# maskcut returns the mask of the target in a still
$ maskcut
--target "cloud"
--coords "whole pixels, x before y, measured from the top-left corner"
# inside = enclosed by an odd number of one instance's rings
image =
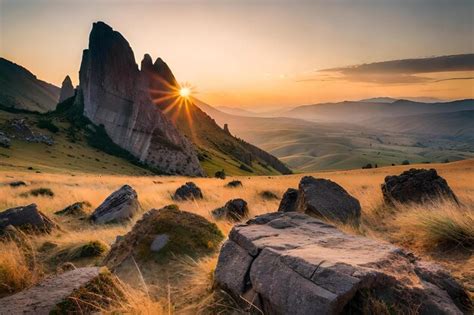
[[[333,73],[343,80],[357,82],[364,82],[384,84],[400,84],[422,83],[439,82],[453,80],[469,80],[473,77],[456,77],[437,80],[426,76],[419,76],[422,74],[445,72],[457,72],[474,71],[474,54],[462,54],[458,55],[454,55],[423,58],[394,60],[342,67],[319,70],[317,74],[328,73]],[[304,80],[305,81],[318,81],[321,79],[317,77]]]

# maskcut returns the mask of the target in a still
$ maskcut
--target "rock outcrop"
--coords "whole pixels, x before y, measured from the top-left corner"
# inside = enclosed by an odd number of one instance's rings
[[[297,189],[289,188],[284,194],[280,203],[278,210],[278,212],[293,212],[297,210],[296,206],[298,195],[298,191]]]
[[[138,265],[148,262],[165,263],[166,259],[174,255],[187,255],[196,258],[216,251],[223,239],[223,235],[219,230],[216,225],[208,221],[203,217],[195,214],[180,210],[175,206],[168,206],[161,209],[153,209],[147,212],[143,215],[142,219],[137,222],[129,233],[117,239],[103,263],[115,271],[123,265],[127,266],[132,257]]]
[[[173,199],[179,201],[189,200],[202,199],[203,195],[201,190],[195,183],[191,182],[186,182],[186,183],[178,188],[175,192],[173,196]]]
[[[133,52],[129,44],[122,35],[103,22],[98,22],[93,24],[89,39],[89,48],[84,51],[80,71],[80,81],[77,99],[83,102],[84,110],[84,115],[97,125],[103,125],[107,133],[115,143],[132,154],[142,162],[165,173],[198,176],[204,175],[192,143],[182,136],[171,122],[166,118],[161,109],[153,104],[150,94],[148,78],[146,70],[140,71],[135,61]],[[179,96],[170,95],[169,90],[163,92],[171,98]]]
[[[339,221],[343,223],[358,223],[361,213],[361,207],[359,201],[348,193],[345,189],[336,183],[330,180],[317,178],[310,176],[305,176],[300,181],[298,190],[294,189],[288,189],[281,200],[278,212],[287,212],[296,211],[333,221]]]
[[[445,179],[438,175],[435,169],[425,170],[427,169],[410,169],[397,176],[388,176],[385,178],[385,182],[381,187],[384,199],[385,202],[389,204],[400,203],[422,203],[439,199],[446,199],[458,203],[457,198],[447,183]]]
[[[71,80],[68,74],[63,81],[62,84],[60,93],[59,102],[60,103],[64,101],[69,98],[73,97],[75,95],[75,91]]]
[[[370,307],[367,295],[398,310],[402,313],[410,313],[414,308],[421,314],[461,314],[468,311],[470,304],[468,296],[461,286],[447,273],[437,266],[429,263],[419,261],[416,257],[388,243],[346,234],[334,227],[302,213],[288,212],[277,212],[259,216],[243,224],[235,226],[230,233],[229,238],[222,247],[215,272],[215,279],[218,285],[229,293],[244,306],[250,307],[248,300],[266,314],[325,314],[356,313],[359,308]]]
[[[90,217],[92,221],[99,224],[108,223],[116,223],[126,221],[132,218],[141,208],[136,191],[128,185],[124,185],[105,199],[103,203],[97,208],[94,211]]]
[[[0,213],[0,234],[3,234],[6,228],[10,225],[16,228],[26,230],[30,230],[36,232],[44,232],[49,233],[54,228],[58,226],[44,214],[40,211],[38,209],[36,204],[31,204],[27,206],[22,206],[8,209]]]
[[[49,145],[53,145],[55,140],[50,136],[39,133],[33,131],[29,124],[27,119],[14,119],[7,121],[3,128],[6,133],[0,133],[0,139],[2,134],[10,138],[35,143],[43,143]]]
[[[83,202],[76,202],[68,206],[61,210],[55,212],[54,214],[61,216],[73,216],[82,217],[87,215],[85,208],[91,207],[90,203],[86,201],[81,201]]]
[[[217,219],[226,219],[232,221],[240,221],[248,216],[249,212],[248,205],[246,201],[240,198],[236,198],[238,199],[233,199],[228,201],[224,206],[216,209],[212,211],[213,217]]]

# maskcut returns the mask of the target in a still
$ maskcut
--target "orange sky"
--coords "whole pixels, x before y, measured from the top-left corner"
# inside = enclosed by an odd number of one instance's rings
[[[67,73],[77,85],[82,49],[86,48],[92,22],[102,20],[123,34],[132,45],[138,64],[144,53],[150,53],[153,58],[160,56],[167,62],[180,82],[188,82],[195,88],[195,96],[212,105],[240,107],[256,110],[277,107],[380,96],[401,97],[431,97],[443,99],[474,98],[474,70],[469,60],[464,68],[451,71],[440,69],[421,72],[412,71],[401,80],[390,80],[397,75],[381,72],[359,75],[349,75],[335,71],[319,70],[392,60],[474,53],[473,1],[459,0],[425,0],[401,1],[381,0],[285,1],[215,0],[135,1],[113,0],[1,0],[0,5],[0,55],[22,65],[42,79],[59,85]]]

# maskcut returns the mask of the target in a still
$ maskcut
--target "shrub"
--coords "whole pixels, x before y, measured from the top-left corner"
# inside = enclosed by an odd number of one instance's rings
[[[248,166],[244,164],[242,164],[238,167],[242,170],[244,170],[244,171],[253,173],[253,170]]]
[[[268,200],[272,200],[279,199],[279,197],[274,193],[270,191],[267,190],[260,192],[260,196],[264,199]]]
[[[362,166],[362,169],[372,169],[372,164],[369,163],[364,166]]]
[[[107,251],[108,250],[108,246],[102,242],[97,240],[95,240],[86,243],[74,249],[70,255],[71,259],[76,259],[92,257],[97,257],[101,255]]]
[[[47,188],[36,188],[38,189],[33,189],[28,192],[26,192],[19,195],[22,197],[26,197],[29,195],[35,196],[36,197],[41,196],[50,197],[54,197],[54,193],[51,189]]]
[[[51,132],[56,133],[60,130],[59,129],[51,120],[46,119],[42,119],[38,121],[37,126],[42,129],[45,129]]]
[[[224,169],[220,170],[222,171],[217,171],[215,174],[215,178],[224,179],[226,178],[226,174]]]
[[[407,160],[403,160],[405,161],[402,161],[401,165],[410,165],[410,162]]]

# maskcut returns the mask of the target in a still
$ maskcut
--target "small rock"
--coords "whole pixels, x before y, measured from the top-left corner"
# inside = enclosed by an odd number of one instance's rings
[[[410,169],[397,176],[388,176],[385,178],[385,182],[381,187],[384,199],[385,202],[389,204],[400,203],[422,203],[438,199],[447,199],[459,203],[457,198],[447,183],[446,180],[438,175],[435,169],[425,170],[427,169]]]
[[[212,212],[213,217],[217,219],[225,219],[233,221],[239,221],[248,216],[249,212],[248,206],[246,201],[242,199],[238,198],[239,199],[234,199],[230,200],[226,203],[224,207],[221,207],[214,210]]]
[[[319,179],[309,176],[305,176],[300,181],[299,186],[297,204],[297,211],[331,220],[336,220],[345,223],[352,222],[357,223],[361,214],[361,207],[359,201],[353,197],[343,188],[336,183],[326,179]]]
[[[243,186],[241,181],[237,180],[232,180],[234,181],[230,181],[226,186],[232,188],[241,187]]]
[[[298,191],[297,189],[289,188],[284,194],[279,206],[278,211],[279,212],[293,212],[297,210],[296,206],[298,195]]]
[[[11,141],[9,137],[7,137],[7,135],[2,132],[0,132],[0,146],[5,148],[9,148],[11,145]]]
[[[202,199],[203,195],[201,190],[195,183],[191,182],[187,182],[183,185],[177,189],[173,197],[174,200],[187,200]]]
[[[130,219],[138,212],[141,207],[139,203],[136,191],[128,185],[124,185],[119,189],[111,194],[97,209],[95,209],[90,218],[93,222],[100,224],[122,222]]]
[[[22,206],[14,208],[8,209],[0,213],[0,234],[3,234],[4,230],[10,225],[16,228],[27,230],[31,229],[34,231],[49,233],[54,228],[58,226],[55,223],[40,211],[37,208],[37,204],[31,204],[27,206]]]
[[[150,246],[150,250],[153,252],[158,252],[164,247],[168,244],[169,238],[170,237],[166,234],[158,234],[160,235],[156,235],[152,242]]]
[[[82,201],[84,202],[77,202],[68,206],[65,208],[61,210],[54,213],[54,214],[58,215],[77,216],[85,216],[88,214],[83,210],[87,207],[91,207],[90,203],[86,201]]]
[[[23,181],[16,181],[9,183],[10,186],[15,188],[17,187],[24,186],[28,185]]]

